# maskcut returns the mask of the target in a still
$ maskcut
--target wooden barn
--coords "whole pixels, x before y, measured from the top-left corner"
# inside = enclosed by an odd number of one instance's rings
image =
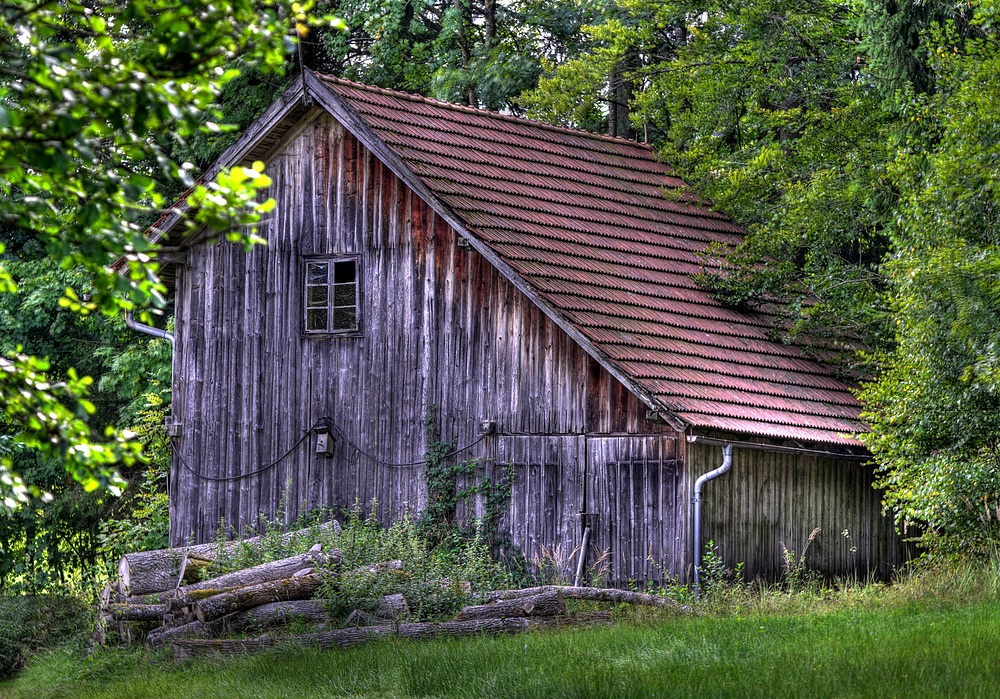
[[[158,227],[161,271],[176,298],[170,536],[174,545],[210,541],[221,524],[242,531],[283,510],[288,519],[316,507],[344,508],[375,500],[385,521],[422,508],[427,498],[420,464],[428,445],[424,419],[434,411],[444,440],[495,473],[512,466],[515,477],[502,527],[526,560],[550,560],[571,577],[583,550],[588,566],[601,558],[614,585],[692,576],[695,480],[723,464],[723,444],[733,444],[731,469],[703,486],[700,541],[713,539],[728,565],[744,562],[747,576],[779,576],[784,545],[825,573],[887,574],[905,558],[905,549],[882,509],[863,447],[850,435],[864,429],[852,390],[810,352],[773,340],[773,315],[732,310],[714,301],[691,280],[709,262],[701,254],[711,243],[737,244],[742,230],[723,215],[698,204],[647,145],[581,132],[307,73],[222,156],[218,167],[265,160],[277,206],[260,231],[268,243],[251,251],[198,234],[183,237],[174,219]]]

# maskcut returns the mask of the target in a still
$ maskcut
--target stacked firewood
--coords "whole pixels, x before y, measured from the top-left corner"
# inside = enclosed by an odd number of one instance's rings
[[[324,607],[310,600],[322,581],[323,570],[336,570],[342,558],[337,549],[324,551],[319,543],[304,553],[202,580],[219,557],[231,557],[241,547],[261,547],[260,536],[240,541],[124,554],[119,563],[117,585],[108,584],[101,596],[94,641],[103,645],[109,632],[117,630],[125,644],[131,642],[147,631],[147,644],[156,646],[173,637],[192,635],[210,635],[257,626],[268,626],[292,617],[325,620]],[[294,538],[306,536],[316,530],[304,530],[283,535],[281,545],[288,545]],[[336,521],[323,525],[321,529],[340,528]]]
[[[254,545],[252,540],[222,545],[199,546],[128,554],[121,559],[117,589],[109,584],[101,600],[95,641],[103,644],[108,634],[116,629],[124,642],[130,643],[144,635],[147,646],[155,648],[170,643],[177,659],[207,653],[251,652],[285,641],[324,648],[343,647],[390,635],[412,638],[512,633],[537,628],[611,623],[610,611],[567,614],[566,599],[573,599],[683,608],[665,597],[619,590],[581,587],[546,586],[519,590],[498,590],[479,596],[484,603],[465,606],[452,620],[437,623],[411,622],[408,602],[401,593],[379,598],[375,614],[354,611],[342,623],[346,628],[291,635],[286,628],[294,622],[328,626],[327,600],[314,599],[325,576],[372,576],[392,570],[402,574],[402,561],[388,561],[345,572],[340,571],[342,556],[336,548],[325,550],[319,543],[301,554],[198,581],[217,556],[231,554],[238,545]],[[440,583],[471,597],[472,591],[468,583],[444,580]],[[287,627],[270,634],[242,638],[238,635],[273,627]]]
[[[213,654],[230,654],[254,652],[287,642],[326,649],[347,647],[372,640],[392,636],[408,638],[461,637],[475,635],[511,634],[535,629],[605,625],[612,623],[612,613],[607,610],[567,614],[565,600],[572,599],[670,608],[678,612],[689,612],[690,608],[659,595],[611,589],[559,586],[543,586],[518,590],[500,590],[487,593],[488,603],[464,607],[453,620],[436,623],[403,623],[381,624],[294,635],[267,634],[249,638],[227,639],[173,639],[172,644],[175,659],[179,660],[194,656]]]

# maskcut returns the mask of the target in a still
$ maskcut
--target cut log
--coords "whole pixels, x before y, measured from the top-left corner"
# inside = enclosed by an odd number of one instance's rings
[[[306,553],[244,569],[162,593],[144,596],[140,599],[145,602],[167,601],[169,608],[186,605],[215,594],[232,591],[237,588],[248,586],[295,576],[305,570],[312,570],[316,564],[340,564],[341,552],[335,549],[325,556],[318,546]]]
[[[191,552],[185,552],[181,560],[176,581],[172,587],[177,588],[183,586],[185,582],[194,582],[201,576],[202,572],[210,566],[212,562],[211,560]]]
[[[145,643],[148,648],[157,648],[162,646],[174,639],[181,638],[196,638],[216,635],[209,630],[208,626],[197,621],[179,626],[165,626],[155,629],[148,634],[146,638]]]
[[[352,576],[367,575],[372,576],[388,570],[399,571],[403,570],[403,561],[397,560],[386,561],[377,563],[367,566],[363,566],[344,573],[344,576]]]
[[[328,616],[324,602],[313,600],[294,600],[283,602],[268,603],[243,612],[239,612],[205,623],[194,621],[181,626],[159,628],[149,633],[146,640],[147,647],[153,648],[161,646],[175,638],[189,638],[212,637],[227,633],[242,633],[252,629],[263,629],[298,622],[317,624],[327,622]]]
[[[409,616],[410,612],[403,593],[401,593],[381,597],[379,609],[376,616],[379,620],[399,620],[404,619]]]
[[[318,587],[322,579],[318,574],[282,579],[244,587],[228,592],[222,593],[194,603],[195,617],[204,623],[240,611],[245,611],[271,602],[308,599]]]
[[[208,565],[221,554],[225,556],[232,555],[242,546],[259,546],[262,537],[258,536],[246,539],[227,542],[220,544],[214,543],[125,554],[119,561],[118,574],[118,590],[121,597],[140,596],[177,588],[182,564],[185,568],[184,581],[197,582],[198,569]],[[294,539],[324,532],[340,532],[340,524],[334,520],[317,526],[282,534],[281,543],[286,546]]]
[[[112,620],[108,610],[113,592],[113,586],[109,581],[100,594],[98,600],[98,607],[94,632],[92,636],[89,650],[92,654],[99,647],[105,645],[107,636],[107,629]]]
[[[185,551],[158,550],[125,554],[120,559],[118,569],[118,590],[121,597],[139,596],[175,588],[180,571],[180,567],[185,558]],[[191,565],[193,558],[187,562],[193,573],[195,566]],[[207,565],[208,561],[197,559]]]
[[[436,623],[418,623],[372,626],[290,636],[264,635],[248,639],[174,639],[172,643],[175,660],[182,660],[190,657],[215,654],[237,654],[255,652],[269,648],[281,642],[289,642],[326,649],[347,647],[384,637],[395,636],[414,639],[444,637],[461,637],[475,635],[494,635],[514,633],[537,629],[577,625],[589,625],[611,623],[610,614],[604,615],[588,615],[583,618],[559,617],[485,619]]]
[[[532,596],[522,597],[511,600],[499,600],[483,605],[468,606],[462,609],[455,618],[456,621],[478,619],[524,617],[544,617],[553,616],[565,613],[565,603],[561,593],[557,589],[543,592]]]
[[[486,600],[511,600],[530,597],[550,591],[559,591],[565,599],[587,600],[650,606],[669,607],[681,612],[690,612],[690,607],[663,596],[615,589],[565,586],[540,586],[518,590],[501,590],[490,592],[485,595]]]
[[[124,603],[111,603],[108,607],[108,612],[111,618],[118,622],[129,621],[155,621],[162,622],[166,611],[166,606],[162,604],[133,604],[126,602]]]
[[[293,622],[318,624],[328,621],[328,614],[326,604],[321,601],[305,599],[271,603],[259,606],[249,610],[224,617],[218,621],[224,625],[226,631],[237,633],[244,632],[250,629],[260,629],[288,624]]]

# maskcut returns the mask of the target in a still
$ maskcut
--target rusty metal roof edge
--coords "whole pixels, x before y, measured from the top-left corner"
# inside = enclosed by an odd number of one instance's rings
[[[690,433],[685,436],[688,443],[697,443],[712,446],[723,446],[731,443],[735,448],[771,452],[797,454],[842,460],[871,461],[873,458],[871,454],[848,453],[816,449],[808,447],[798,447],[783,445],[775,445],[735,440],[730,440]],[[830,442],[830,445],[835,445],[850,449],[847,444]]]
[[[622,370],[553,305],[543,298],[535,288],[485,243],[472,233],[463,220],[444,203],[374,131],[348,101],[311,73],[306,73],[306,84],[317,101],[333,115],[366,147],[374,153],[406,184],[506,278],[613,376],[644,402],[650,409],[659,411],[670,426],[679,431],[687,429],[687,422],[681,419],[659,399],[647,391]]]

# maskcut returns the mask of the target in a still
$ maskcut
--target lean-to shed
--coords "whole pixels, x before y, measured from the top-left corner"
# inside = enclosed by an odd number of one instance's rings
[[[643,144],[548,125],[307,73],[222,156],[220,167],[265,160],[277,206],[260,231],[268,244],[250,251],[200,235],[182,237],[169,220],[159,228],[164,275],[176,295],[170,540],[175,544],[210,540],[221,522],[238,531],[283,511],[290,518],[315,506],[342,508],[376,499],[384,520],[421,509],[427,496],[419,464],[428,445],[424,420],[434,410],[444,439],[492,470],[512,464],[516,476],[503,528],[527,560],[550,557],[571,573],[587,527],[589,564],[605,553],[608,580],[617,585],[691,575],[694,480],[722,463],[721,443],[737,442],[731,471],[704,487],[702,531],[730,565],[743,561],[747,575],[777,576],[785,544],[822,572],[886,574],[904,558],[904,548],[882,508],[864,452],[851,435],[864,428],[850,386],[801,348],[772,340],[773,308],[750,314],[721,306],[691,280],[707,261],[700,255],[711,243],[736,244],[740,226],[684,194],[682,182]],[[317,454],[317,424],[329,428],[333,455]]]

